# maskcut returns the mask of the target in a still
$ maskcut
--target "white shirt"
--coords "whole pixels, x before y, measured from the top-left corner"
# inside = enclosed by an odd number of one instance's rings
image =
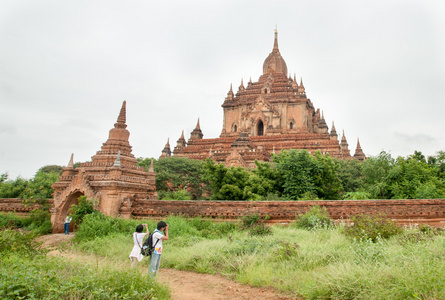
[[[143,244],[143,240],[146,234],[147,233],[139,233],[136,232],[133,234],[133,238],[134,246],[129,256],[130,258],[133,257],[137,258],[138,261],[140,261],[143,259],[143,255],[141,253],[141,248]]]
[[[153,239],[152,244],[155,248],[153,253],[156,254],[161,254],[162,252],[162,238],[164,235],[157,229],[156,229],[153,234]]]

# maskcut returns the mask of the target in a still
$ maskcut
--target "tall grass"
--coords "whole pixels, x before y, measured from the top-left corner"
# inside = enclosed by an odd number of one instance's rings
[[[258,237],[251,237],[245,232],[236,233],[229,237],[211,240],[204,240],[187,247],[166,247],[164,258],[164,265],[174,268],[210,273],[221,273],[244,283],[256,286],[268,286],[309,299],[411,299],[421,298],[440,299],[445,298],[445,285],[442,279],[445,274],[445,237],[439,236],[432,240],[402,243],[400,237],[394,237],[388,240],[356,240],[346,237],[342,228],[335,228],[310,231],[295,228],[274,226],[272,236]]]
[[[167,289],[150,280],[147,276],[143,277],[137,270],[122,271],[111,267],[95,268],[87,264],[82,264],[52,257],[36,256],[32,260],[15,255],[11,255],[3,258],[0,264],[0,298],[5,299],[136,299],[169,299],[169,294]]]
[[[255,286],[273,287],[281,291],[308,299],[445,299],[445,237],[441,231],[427,230],[413,230],[395,234],[387,239],[378,236],[373,239],[366,236],[355,238],[349,236],[342,226],[315,226],[309,230],[300,228],[299,224],[290,226],[273,226],[271,235],[251,235],[248,229],[231,223],[213,223],[209,221],[198,219],[189,220],[171,215],[166,221],[170,225],[169,230],[170,238],[164,245],[162,266],[206,273],[218,273],[241,282]],[[119,220],[114,223],[101,217],[95,220],[99,225],[85,227],[94,238],[78,239],[75,247],[83,251],[125,260],[132,247],[131,234],[136,223],[150,223],[150,231],[154,227],[156,222],[152,220],[134,221]],[[100,234],[92,233],[93,228],[99,228]]]
[[[37,235],[46,234],[52,232],[52,227],[50,217],[51,217],[50,212],[45,210],[40,209],[36,209],[30,212],[29,216],[21,217],[14,213],[0,213],[0,229],[5,228],[21,228],[32,232]]]
[[[21,232],[11,229],[0,230],[0,299],[7,299],[142,299],[169,299],[169,293],[167,289],[151,280],[148,276],[142,276],[138,270],[123,270],[112,264],[105,265],[100,268],[96,265],[83,262],[73,262],[59,258],[45,256],[46,252],[38,247],[41,245],[34,240],[35,235]]]

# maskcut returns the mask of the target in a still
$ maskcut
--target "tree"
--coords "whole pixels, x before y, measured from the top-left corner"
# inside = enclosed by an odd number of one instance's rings
[[[228,168],[221,164],[216,164],[212,159],[207,159],[203,167],[203,171],[202,180],[207,184],[211,191],[211,200],[246,200],[249,196],[244,192],[250,173],[246,169],[239,167],[234,167]]]
[[[271,197],[272,195],[276,198],[282,197],[283,189],[283,185],[284,181],[283,178],[282,173],[278,171],[276,163],[262,162],[255,161],[256,168],[252,170],[252,172],[249,177],[248,181],[244,190],[245,195],[243,196],[247,199],[252,200],[262,200]]]
[[[340,194],[343,190],[342,184],[337,174],[338,167],[328,153],[324,155],[321,154],[320,151],[315,151],[315,160],[320,163],[321,171],[315,175],[315,184],[317,192],[318,197],[327,200],[335,200],[340,198]]]
[[[52,188],[52,185],[59,180],[60,173],[52,171],[47,171],[40,169],[29,183],[27,186],[23,197],[28,200],[41,202],[43,204],[47,199],[52,198],[52,194],[55,192]]]
[[[393,169],[395,162],[389,153],[382,151],[378,156],[374,157],[370,157],[362,163],[362,167],[364,178],[364,186],[365,190],[369,193],[372,199],[391,199],[393,195],[390,186],[389,182],[387,180],[390,173]]]
[[[362,162],[356,159],[349,159],[345,160],[341,159],[335,159],[334,161],[337,166],[336,172],[338,177],[340,180],[343,187],[343,191],[346,193],[359,191],[363,190],[364,180],[364,176],[362,170]]]
[[[203,162],[199,160],[195,160],[183,157],[168,157],[157,160],[153,159],[154,170],[156,174],[156,187],[158,191],[173,192],[184,190],[189,193],[192,199],[199,199],[203,197],[204,189],[201,180]],[[138,158],[138,165],[143,167],[148,171],[152,159],[148,158]]]
[[[8,176],[5,172],[5,174],[2,174],[2,182],[0,182],[0,198],[22,198],[25,196],[25,192],[27,187],[30,181],[19,176],[14,180],[10,180],[9,181]]]
[[[426,159],[421,152],[415,150],[414,155],[406,157],[399,157],[394,160],[387,152],[381,152],[379,156],[369,158],[363,163],[363,167],[365,186],[366,191],[375,199],[419,199],[441,198],[445,196],[445,186],[443,181],[438,175],[437,159]]]
[[[41,167],[38,171],[38,172],[49,173],[56,173],[60,175],[62,174],[63,168],[62,166],[56,165],[47,165],[43,167]]]
[[[284,180],[283,189],[283,195],[290,200],[298,200],[303,194],[308,195],[308,193],[312,195],[317,196],[316,176],[321,176],[322,170],[322,163],[318,161],[306,150],[283,150],[280,154],[273,157],[273,161],[277,163],[277,168],[283,175]]]

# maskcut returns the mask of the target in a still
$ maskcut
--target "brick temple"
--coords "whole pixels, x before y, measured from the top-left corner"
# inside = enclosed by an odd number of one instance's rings
[[[331,157],[345,159],[355,158],[362,161],[366,158],[361,148],[358,139],[355,154],[351,157],[344,131],[340,140],[333,122],[330,132],[320,108],[316,110],[312,102],[307,96],[302,78],[299,84],[295,77],[289,76],[287,66],[278,48],[278,34],[275,29],[275,35],[273,49],[263,63],[263,75],[255,82],[249,81],[245,87],[242,80],[235,94],[231,86],[226,98],[222,105],[224,112],[222,131],[219,138],[205,139],[199,123],[199,118],[195,129],[191,133],[190,138],[187,142],[183,132],[172,152],[174,156],[203,160],[210,158],[227,166],[233,166],[254,167],[254,160],[268,161],[272,153],[277,153],[286,149],[306,149],[313,154],[318,150],[323,154],[329,153]],[[172,155],[169,140],[162,151],[161,158]]]
[[[117,121],[109,132],[109,136],[107,140],[92,158],[91,162],[82,163],[74,169],[73,155],[59,178],[59,181],[53,184],[54,194],[54,200],[51,210],[51,220],[54,232],[63,232],[63,221],[73,204],[78,204],[78,197],[85,196],[98,201],[97,208],[106,215],[130,218],[133,209],[132,204],[139,199],[153,200],[157,198],[155,183],[155,175],[152,164],[147,173],[143,167],[137,166],[137,160],[132,153],[132,147],[129,142],[130,133],[126,128],[126,103],[124,100]]]

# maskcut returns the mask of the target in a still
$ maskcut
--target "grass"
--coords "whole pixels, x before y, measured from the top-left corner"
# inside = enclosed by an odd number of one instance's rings
[[[189,220],[173,216],[166,220],[169,225],[170,240],[164,244],[162,267],[166,267],[212,274],[218,273],[243,283],[255,286],[272,287],[283,292],[309,299],[438,299],[445,298],[445,287],[442,280],[445,276],[445,236],[439,231],[434,235],[414,229],[400,233],[386,239],[379,237],[372,239],[364,237],[351,238],[342,226],[318,226],[309,230],[300,228],[299,223],[288,226],[273,225],[271,235],[252,235],[245,226],[223,223],[214,223],[198,219]],[[104,256],[125,259],[132,247],[131,234],[116,234],[95,239],[93,243],[81,240],[75,247],[84,251],[89,251]],[[116,245],[114,249],[109,249],[112,245]]]
[[[210,273],[220,273],[241,282],[255,286],[267,286],[309,299],[432,299],[445,298],[445,288],[443,280],[445,273],[445,237],[441,235],[432,240],[401,244],[398,236],[385,240],[380,239],[375,242],[368,240],[354,240],[345,236],[343,228],[339,227],[309,231],[295,228],[274,226],[272,236],[260,237],[251,237],[245,232],[238,232],[231,236],[213,240],[204,240],[187,247],[167,247],[164,256],[164,266],[186,270]],[[294,251],[279,248],[297,244]]]
[[[142,276],[140,269],[128,269],[128,260],[124,263],[124,255],[119,255],[119,248],[114,243],[122,244],[121,240],[128,237],[122,235],[102,236],[95,241],[88,239],[81,245],[90,252],[98,252],[91,260],[84,256],[82,260],[74,261],[56,257],[46,256],[47,250],[41,248],[40,243],[35,241],[38,231],[30,231],[22,230],[20,224],[23,220],[11,215],[0,216],[0,222],[8,223],[8,227],[0,228],[0,299],[7,299],[142,299],[171,299],[168,289],[152,280],[147,276]],[[73,246],[68,243],[61,244],[61,249],[68,250]],[[106,253],[105,257],[99,257],[98,253]],[[12,225],[11,220],[16,222]]]
[[[215,223],[205,220],[195,219],[189,220],[172,215],[166,220],[169,225],[170,239],[165,242],[161,266],[205,273],[218,273],[243,283],[264,287],[273,287],[280,291],[308,299],[445,299],[445,238],[443,231],[420,229],[406,229],[384,240],[378,234],[375,239],[349,236],[343,225],[330,227],[318,226],[309,230],[300,228],[298,224],[287,226],[274,225],[271,229],[271,235],[251,235],[248,228],[230,223]],[[154,227],[156,222],[152,220],[115,220],[99,215],[93,215],[83,223],[73,244],[65,245],[65,248],[90,254],[106,261],[113,261],[121,270],[129,266],[128,255],[133,245],[131,234],[138,223],[148,223],[151,231]],[[149,260],[143,259],[142,266],[147,267]],[[98,275],[103,280],[105,275]]]

